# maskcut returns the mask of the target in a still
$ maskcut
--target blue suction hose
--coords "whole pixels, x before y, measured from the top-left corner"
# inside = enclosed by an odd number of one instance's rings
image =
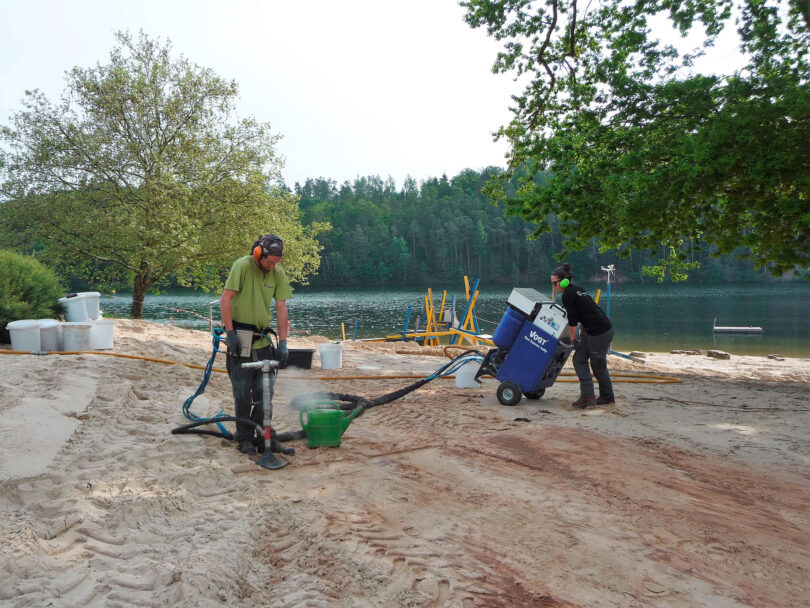
[[[183,404],[182,409],[184,415],[188,420],[205,424],[210,423],[216,423],[221,432],[206,431],[198,430],[197,433],[219,436],[229,439],[233,439],[232,434],[220,423],[227,420],[219,420],[226,418],[224,410],[220,410],[215,417],[207,418],[201,418],[190,411],[191,406],[195,398],[204,393],[206,387],[210,379],[216,355],[220,352],[219,345],[223,339],[224,329],[214,328],[212,334],[213,352],[205,367],[203,379],[194,394],[189,397]]]

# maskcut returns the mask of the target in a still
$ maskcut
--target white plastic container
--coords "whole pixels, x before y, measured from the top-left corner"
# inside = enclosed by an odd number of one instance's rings
[[[107,319],[97,319],[90,322],[92,326],[91,333],[91,348],[94,350],[101,350],[112,349],[114,345],[114,321]]]
[[[87,314],[87,319],[92,320],[101,319],[100,304],[100,292],[94,292],[81,292],[77,295],[84,297]]]
[[[91,350],[92,338],[91,339],[92,324],[88,321],[82,322],[67,322],[62,324],[63,336],[63,351],[86,351]]]
[[[319,345],[319,350],[321,361],[321,369],[338,369],[342,368],[342,344],[327,343]]]
[[[19,320],[8,323],[6,327],[10,334],[12,350],[32,352],[40,352],[40,322],[37,320]]]
[[[457,370],[454,375],[455,377],[455,383],[457,388],[477,388],[481,386],[479,384],[474,378],[477,372],[480,368],[480,362],[474,361],[469,361]]]
[[[60,340],[60,323],[53,319],[40,319],[40,350],[43,352],[61,351]]]
[[[84,322],[90,320],[87,307],[87,297],[81,293],[71,294],[57,301],[63,306],[66,322]]]

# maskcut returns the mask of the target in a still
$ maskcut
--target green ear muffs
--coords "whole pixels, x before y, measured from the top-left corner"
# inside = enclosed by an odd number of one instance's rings
[[[565,278],[561,280],[559,284],[561,288],[565,289],[566,288],[570,285],[570,283],[569,279]]]

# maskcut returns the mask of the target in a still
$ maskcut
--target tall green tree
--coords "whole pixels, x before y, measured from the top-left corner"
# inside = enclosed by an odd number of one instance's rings
[[[333,228],[317,237],[323,248],[323,261],[319,274],[311,279],[316,286],[436,285],[436,281],[451,285],[467,273],[490,285],[535,285],[558,265],[554,258],[562,249],[559,222],[555,216],[545,218],[552,231],[528,240],[535,226],[516,216],[504,216],[502,208],[493,205],[481,191],[487,182],[502,172],[498,167],[489,167],[479,172],[467,169],[451,179],[428,178],[420,184],[408,177],[399,193],[390,184],[376,202],[369,200],[368,184],[382,181],[375,177],[355,180],[358,191],[348,182],[338,189],[334,181],[321,178],[296,185],[304,222],[327,222]],[[655,257],[644,250],[634,250],[626,260],[617,263],[617,250],[600,251],[599,241],[593,240],[582,251],[572,252],[568,257],[581,279],[604,280],[603,266],[616,263],[618,280],[644,281],[641,268],[655,264]],[[702,271],[689,277],[694,282],[765,281],[773,279],[763,272],[754,273],[751,262],[726,255],[711,257],[712,249],[690,240],[686,244],[687,262],[700,262]]]
[[[49,262],[94,280],[128,277],[133,282],[132,318],[140,318],[145,293],[171,275],[184,285],[212,289],[220,287],[222,275],[236,257],[244,254],[258,235],[272,230],[285,239],[285,266],[294,280],[303,280],[319,268],[317,233],[324,225],[301,226],[296,196],[279,186],[281,162],[276,149],[279,138],[266,123],[234,116],[238,85],[171,53],[171,43],[120,32],[108,63],[90,68],[75,68],[67,74],[67,86],[59,103],[50,103],[40,91],[27,92],[20,111],[0,133],[8,146],[0,206],[6,243],[40,242]]]
[[[720,253],[744,252],[759,267],[768,267],[774,274],[810,265],[810,72],[807,49],[810,38],[810,1],[796,0],[623,0],[587,3],[576,0],[464,0],[465,20],[473,27],[482,27],[505,44],[494,65],[494,72],[514,73],[527,86],[514,100],[513,119],[497,133],[510,141],[509,169],[489,184],[489,195],[506,201],[508,211],[537,225],[534,237],[551,229],[547,218],[557,216],[566,252],[585,248],[595,237],[604,249],[618,248],[628,255],[634,247],[663,253],[652,271],[662,278],[667,271],[677,280],[694,264],[684,243],[704,243]],[[731,28],[733,15],[744,68],[728,74],[697,73],[692,65],[704,48],[683,52],[658,40],[651,23],[663,16],[681,33],[702,30],[705,48],[712,46],[723,28]],[[520,186],[511,192],[506,185],[517,176]]]

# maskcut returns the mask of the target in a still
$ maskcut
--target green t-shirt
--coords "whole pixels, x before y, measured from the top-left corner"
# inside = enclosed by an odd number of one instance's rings
[[[253,257],[249,255],[239,259],[233,264],[225,285],[225,289],[237,292],[231,302],[233,320],[252,325],[262,329],[268,327],[272,319],[271,305],[273,300],[280,301],[286,301],[292,298],[292,293],[287,276],[282,267],[277,264],[271,272],[266,272],[258,267]],[[253,344],[253,348],[258,348],[267,344],[264,339]]]

